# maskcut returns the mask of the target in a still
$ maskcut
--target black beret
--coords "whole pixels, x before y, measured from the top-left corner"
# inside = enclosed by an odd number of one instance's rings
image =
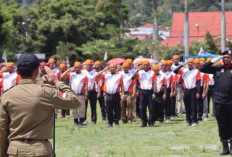
[[[17,61],[17,66],[18,70],[33,70],[38,68],[40,64],[40,62],[36,55],[35,55],[31,53],[25,53],[21,55],[20,56]]]
[[[231,55],[232,57],[232,51],[231,50],[227,50],[223,52],[222,55]]]

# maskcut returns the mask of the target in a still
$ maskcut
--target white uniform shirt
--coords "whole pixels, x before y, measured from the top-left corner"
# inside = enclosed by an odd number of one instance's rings
[[[83,72],[76,74],[78,73],[73,72],[71,74],[70,72],[70,77],[69,77],[71,89],[77,94],[80,94],[84,92],[84,88],[83,90],[85,83],[87,83],[87,77],[85,73],[81,73]]]
[[[214,75],[213,74],[209,74],[209,76],[210,80],[209,85],[214,85],[214,77],[213,79]]]
[[[103,75],[102,74],[103,79],[105,82],[105,87],[106,93],[110,94],[114,94],[118,92],[119,92],[119,88],[120,84],[124,83],[122,81],[122,75],[120,74],[113,74],[109,72],[110,73],[107,73]]]
[[[153,86],[153,82],[157,81],[156,80],[156,75],[154,71],[152,70],[147,71],[147,72],[143,70],[141,70],[138,72],[138,76],[137,80],[138,79],[140,84],[140,88],[144,90],[151,90]]]
[[[128,72],[129,73],[125,73],[124,70],[121,74],[123,79],[123,83],[124,91],[127,92],[129,91],[129,89],[133,84],[133,82],[132,77],[134,73]]]
[[[157,92],[160,92],[163,85],[166,85],[167,83],[165,74],[161,72],[160,74],[156,76],[157,78],[156,86]]]
[[[191,89],[196,87],[196,81],[201,79],[200,73],[198,69],[193,69],[189,70],[188,68],[183,68],[181,69],[180,69],[178,74],[180,74],[181,75],[184,82],[185,88],[187,89]]]
[[[3,89],[3,91],[5,91],[14,86],[17,84],[17,80],[16,80],[18,76],[19,75],[15,72],[11,73],[7,72],[4,72],[3,75],[2,83]]]
[[[95,83],[95,79],[97,72],[96,73],[95,69],[90,70],[92,71],[82,70],[83,73],[85,73],[88,79],[88,91],[93,90],[94,90],[95,85],[96,81]]]

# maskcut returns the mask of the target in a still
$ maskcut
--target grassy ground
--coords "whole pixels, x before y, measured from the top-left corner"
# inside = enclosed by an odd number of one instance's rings
[[[187,127],[183,126],[185,117],[183,116],[172,119],[170,123],[156,124],[154,128],[147,127],[145,128],[140,128],[141,121],[139,120],[132,124],[122,124],[118,127],[109,128],[101,122],[101,114],[98,113],[98,124],[89,124],[88,126],[81,128],[73,126],[73,119],[59,119],[56,123],[56,153],[57,157],[186,157],[190,156],[195,157],[214,157],[218,155],[222,148],[219,141],[217,125],[215,120],[212,116],[208,121],[203,124],[196,127]]]

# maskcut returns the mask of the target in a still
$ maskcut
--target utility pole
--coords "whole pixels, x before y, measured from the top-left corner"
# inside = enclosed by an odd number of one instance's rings
[[[225,0],[221,0],[221,10],[222,14],[221,19],[221,52],[224,52],[226,49],[226,24],[225,9]]]
[[[188,14],[188,0],[185,0],[185,14],[184,29],[184,36],[185,42],[184,40],[185,45],[184,43],[185,49],[185,56],[189,56],[189,22],[188,17],[189,19]]]
[[[153,32],[153,40],[158,41],[159,40],[158,37],[158,19],[157,4],[157,0],[153,0],[153,9],[154,17]],[[153,54],[155,62],[156,61],[158,61],[158,54],[157,50],[154,50]]]

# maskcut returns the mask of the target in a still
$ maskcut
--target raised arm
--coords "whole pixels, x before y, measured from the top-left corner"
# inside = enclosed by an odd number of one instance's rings
[[[67,75],[68,73],[74,71],[74,67],[72,67],[68,69],[63,73],[62,72],[61,79],[64,79]]]

